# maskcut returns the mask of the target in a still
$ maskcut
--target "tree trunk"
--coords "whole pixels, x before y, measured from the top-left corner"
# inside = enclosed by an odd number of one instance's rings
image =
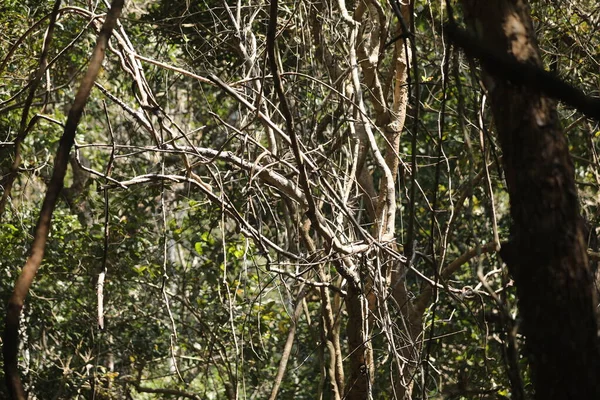
[[[4,373],[10,399],[19,400],[24,400],[28,397],[21,380],[18,367],[19,349],[19,327],[20,319],[27,295],[43,259],[50,228],[53,213],[64,183],[70,152],[73,145],[77,129],[92,88],[101,68],[111,34],[116,24],[124,4],[124,0],[114,0],[103,24],[90,60],[88,69],[80,85],[68,115],[63,134],[60,140],[58,148],[52,175],[40,212],[28,258],[15,284],[13,292],[8,302],[3,339]]]
[[[514,278],[517,289],[527,352],[537,399],[585,399],[600,398],[599,359],[593,285],[587,261],[586,245],[579,211],[573,164],[568,151],[568,143],[562,130],[554,102],[534,89],[511,84],[504,78],[492,73],[483,59],[484,83],[489,93],[497,133],[502,147],[504,167],[511,205],[512,233],[510,242],[502,248],[501,254]],[[488,1],[462,0],[465,16],[468,24],[488,49],[527,64],[542,68],[542,64],[526,0],[498,0]]]

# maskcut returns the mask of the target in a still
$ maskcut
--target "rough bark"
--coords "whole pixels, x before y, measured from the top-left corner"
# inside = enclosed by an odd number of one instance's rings
[[[579,211],[573,164],[569,155],[567,140],[562,130],[554,101],[541,94],[541,90],[508,82],[506,78],[498,76],[483,59],[484,83],[489,94],[498,137],[502,146],[504,166],[513,222],[510,242],[502,247],[501,254],[515,280],[526,343],[527,356],[529,360],[537,399],[569,399],[600,398],[599,370],[600,364],[597,335],[597,324],[594,309],[594,288],[588,265],[585,239]],[[465,16],[468,24],[487,48],[525,64],[542,67],[541,59],[530,17],[528,3],[522,0],[498,0],[488,1],[462,0]]]

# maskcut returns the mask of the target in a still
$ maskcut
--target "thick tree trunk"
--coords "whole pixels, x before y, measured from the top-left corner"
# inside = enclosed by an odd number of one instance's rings
[[[533,381],[537,399],[600,399],[600,354],[598,350],[597,325],[594,309],[594,290],[587,260],[585,239],[579,212],[573,165],[568,152],[568,144],[560,124],[554,102],[533,89],[511,84],[504,77],[492,75],[484,61],[484,82],[489,94],[497,132],[502,148],[506,181],[510,197],[513,223],[510,243],[502,249],[501,254],[515,280]],[[520,62],[542,66],[526,0],[496,0],[488,1],[462,0],[466,20],[486,46],[499,54],[507,54]]]

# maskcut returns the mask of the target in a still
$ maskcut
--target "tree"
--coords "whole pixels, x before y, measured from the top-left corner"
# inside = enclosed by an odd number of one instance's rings
[[[542,399],[560,399],[594,397],[600,396],[600,386],[596,378],[600,364],[595,306],[595,291],[587,257],[586,235],[580,214],[573,165],[554,101],[535,89],[513,83],[488,68],[484,82],[490,97],[493,114],[503,153],[503,163],[511,205],[512,229],[510,242],[504,244],[501,254],[515,280],[518,292],[519,304],[537,398]],[[500,54],[506,53],[519,62],[543,68],[527,1],[502,1],[483,3],[473,1],[464,1],[465,18],[486,46]]]
[[[113,6],[108,14],[100,32],[97,43],[92,54],[89,67],[78,91],[65,124],[65,130],[59,144],[52,175],[41,209],[29,255],[16,283],[13,293],[8,303],[5,328],[3,338],[3,349],[5,377],[10,398],[21,400],[27,398],[18,372],[19,323],[22,309],[30,287],[42,261],[50,228],[50,223],[64,180],[68,163],[70,150],[73,145],[77,127],[83,113],[84,107],[101,66],[109,40],[123,6],[123,0],[115,0]],[[60,5],[60,1],[56,1],[53,11],[48,33],[50,37]],[[36,78],[37,84],[43,74],[47,62],[44,53]],[[10,175],[10,185],[5,188],[3,199],[7,197],[17,168],[13,168]],[[28,104],[23,114],[23,121],[27,120]],[[27,102],[31,103],[36,84]],[[17,166],[20,162],[20,156],[14,158]],[[22,129],[19,133],[19,140],[24,133]],[[17,141],[17,155],[20,149]],[[25,123],[21,123],[21,127],[25,128]]]
[[[112,34],[105,58],[78,125],[70,158],[65,158],[64,124],[73,125],[67,111],[109,7],[104,1],[96,9],[31,0],[7,4],[0,21],[4,29],[0,49],[0,128],[9,135],[0,145],[2,182],[0,285],[5,302],[31,242],[43,197],[57,189],[49,160],[60,147],[65,189],[57,196],[43,261],[20,316],[13,312],[4,328],[21,345],[4,346],[6,378],[21,376],[25,391],[40,398],[150,398],[304,398],[311,399],[524,398],[532,393],[531,383],[544,384],[534,355],[551,341],[519,351],[536,329],[518,323],[532,319],[531,304],[560,305],[526,285],[534,275],[520,275],[523,262],[553,273],[540,282],[550,286],[559,271],[581,271],[580,315],[591,296],[581,261],[554,265],[543,245],[548,242],[580,246],[572,257],[584,257],[587,245],[572,239],[579,233],[576,190],[590,222],[598,223],[596,136],[592,123],[562,107],[557,110],[540,93],[543,82],[516,81],[504,58],[493,64],[461,42],[466,53],[482,60],[486,84],[501,88],[488,108],[479,80],[479,68],[452,45],[459,28],[439,25],[446,20],[447,7],[429,2],[311,1],[196,2],[151,0],[127,6]],[[539,2],[533,10],[543,32],[539,49],[558,49],[550,58],[558,71],[572,59],[582,60],[574,73],[590,88],[588,63],[594,28],[593,3],[566,3],[567,19],[579,27],[563,35],[552,28],[564,19]],[[551,119],[545,141],[510,142],[514,117],[507,103]],[[542,144],[555,148],[563,187],[537,185],[546,153]],[[548,219],[551,202],[544,214],[533,214],[533,203],[548,193],[564,208],[559,220]],[[484,20],[498,38],[482,47],[492,55],[499,55],[501,13]],[[528,235],[561,223],[570,231],[532,243]],[[567,124],[576,164],[569,164],[567,147],[555,124],[560,116]],[[556,341],[569,329],[580,327],[583,338],[590,315],[553,333]],[[502,241],[502,253],[516,281],[516,291],[497,251]],[[532,177],[528,182],[514,172],[526,162]],[[469,19],[480,4],[464,2]],[[538,73],[542,64],[539,54],[529,66]],[[537,157],[520,160],[527,145]],[[533,314],[549,325],[552,314]],[[515,308],[518,290],[521,313]]]

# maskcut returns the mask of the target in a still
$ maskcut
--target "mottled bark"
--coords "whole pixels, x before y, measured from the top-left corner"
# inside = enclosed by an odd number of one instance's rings
[[[405,124],[408,101],[408,71],[411,58],[411,46],[408,39],[409,31],[404,31],[411,20],[410,2],[393,3],[394,13],[392,17],[395,29],[388,31],[389,20],[387,14],[379,2],[371,0],[357,1],[353,18],[360,26],[355,44],[356,60],[360,66],[363,82],[368,89],[365,93],[373,108],[374,122],[378,129],[384,135],[385,144],[381,149],[383,161],[377,162],[379,168],[384,172],[376,190],[372,175],[365,171],[367,155],[372,149],[369,143],[367,132],[358,136],[362,143],[358,164],[357,180],[363,193],[373,236],[387,241],[393,237],[382,233],[394,231],[395,209],[390,209],[390,201],[395,204],[395,187],[400,167],[400,138]],[[347,301],[348,309],[358,312],[362,301],[368,301],[368,328],[372,329],[375,323],[375,316],[379,315],[385,321],[385,295],[390,288],[396,302],[399,306],[406,335],[395,344],[399,351],[395,356],[397,367],[394,371],[395,395],[398,399],[410,398],[414,368],[419,357],[420,347],[414,339],[421,333],[422,315],[412,315],[412,306],[407,299],[406,287],[402,281],[405,275],[405,266],[383,251],[375,256],[379,259],[370,268],[362,267],[370,271],[378,270],[374,277],[364,273],[364,299],[349,291]],[[350,359],[355,367],[347,383],[348,395],[366,399],[369,393],[365,386],[374,383],[374,367],[372,351],[369,346],[364,356],[358,355]],[[360,322],[350,318],[348,326],[348,337],[351,355],[363,339],[355,334],[353,324]],[[384,49],[390,34],[395,38],[390,68],[382,68],[382,58],[386,53]],[[397,252],[396,244],[388,243],[393,250]],[[361,382],[365,387],[358,389],[356,383]],[[353,94],[360,92],[355,86]]]
[[[540,90],[509,83],[507,79],[494,73],[493,68],[483,60],[484,82],[489,94],[498,137],[502,146],[505,175],[511,204],[512,230],[510,242],[502,247],[501,254],[515,280],[530,366],[537,399],[585,399],[600,398],[600,354],[598,350],[597,325],[594,309],[594,290],[586,253],[586,244],[579,211],[573,164],[569,155],[567,141],[561,127],[554,101],[541,94]],[[465,16],[468,24],[487,48],[532,66],[542,67],[540,55],[531,21],[527,2],[522,0],[500,0],[486,1],[462,0]]]

